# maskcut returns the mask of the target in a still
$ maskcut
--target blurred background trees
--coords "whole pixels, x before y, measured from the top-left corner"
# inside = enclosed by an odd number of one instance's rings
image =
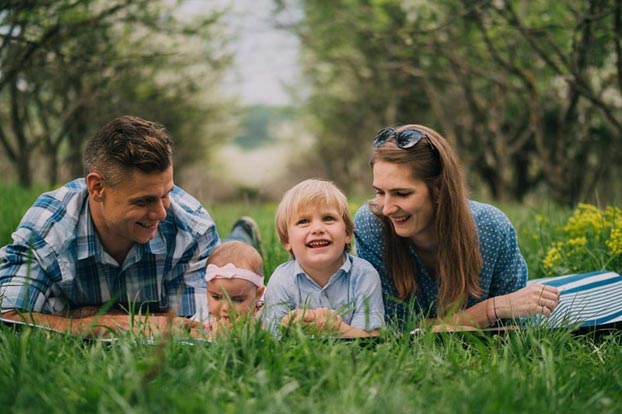
[[[35,172],[44,171],[43,175],[51,186],[63,181],[58,174],[74,177],[82,175],[81,156],[84,144],[104,123],[121,114],[131,114],[158,121],[166,126],[176,142],[176,165],[180,171],[184,165],[204,156],[204,149],[209,142],[216,139],[228,125],[228,112],[233,104],[219,96],[218,87],[231,62],[230,56],[224,52],[227,39],[220,20],[222,12],[218,11],[190,20],[182,21],[174,14],[176,3],[148,0],[8,0],[0,8],[0,144],[13,168],[20,184],[26,186],[32,183]]]
[[[176,170],[193,169],[183,180],[210,184],[199,175],[206,160],[224,159],[215,152],[220,143],[233,143],[248,149],[267,148],[283,142],[299,151],[283,158],[290,164],[286,174],[258,184],[258,192],[279,193],[294,182],[310,176],[330,177],[349,193],[370,192],[370,172],[367,164],[373,133],[385,126],[416,122],[434,127],[457,147],[474,193],[500,201],[521,201],[528,197],[545,197],[570,206],[582,201],[620,200],[622,190],[622,0],[443,0],[273,0],[275,26],[300,39],[300,82],[290,86],[294,96],[291,107],[244,106],[222,91],[222,80],[233,70],[227,12],[213,7],[189,17],[178,14],[182,2],[145,0],[2,0],[0,8],[0,148],[22,186],[42,178],[34,173],[46,168],[42,176],[52,185],[81,174],[80,157],[84,142],[107,121],[120,114],[130,113],[164,123],[176,140]],[[233,155],[234,168],[242,170],[245,164]],[[259,165],[253,163],[254,172],[242,174],[258,176]]]
[[[328,1],[280,0],[276,16],[287,14],[290,9],[302,9],[301,18],[293,24],[282,24],[301,39],[304,71],[311,85],[306,111],[314,116],[313,128],[318,138],[315,147],[329,175],[350,190],[369,174],[365,155],[375,131],[384,126],[416,122],[432,126],[456,145],[474,186],[497,200],[521,200],[530,193],[539,192],[571,206],[598,193],[603,199],[614,193],[619,198],[622,186],[622,21],[620,0],[562,1],[538,0],[450,0],[439,2],[416,0],[360,0]]]

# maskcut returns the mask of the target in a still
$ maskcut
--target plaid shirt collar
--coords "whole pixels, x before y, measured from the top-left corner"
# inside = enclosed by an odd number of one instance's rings
[[[94,257],[101,262],[109,262],[113,260],[105,250],[98,236],[89,208],[89,198],[87,196],[80,212],[77,234],[77,257],[79,261],[90,257]],[[140,261],[144,254],[166,254],[166,244],[160,227],[155,237],[147,243],[143,244],[134,243],[125,260],[126,266]],[[161,221],[160,225],[165,223]]]

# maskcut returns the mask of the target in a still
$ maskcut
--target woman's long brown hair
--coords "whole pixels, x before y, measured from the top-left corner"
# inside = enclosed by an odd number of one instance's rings
[[[439,281],[439,295],[437,301],[437,316],[443,316],[452,310],[463,309],[469,296],[481,298],[482,290],[479,283],[479,275],[483,265],[476,226],[468,205],[467,192],[459,162],[449,143],[436,132],[428,127],[413,124],[399,127],[396,131],[416,129],[426,133],[427,137],[408,150],[397,147],[393,138],[389,139],[384,145],[374,148],[370,161],[371,167],[378,161],[405,164],[411,167],[413,179],[423,180],[426,184],[435,207],[434,227],[437,238],[437,274]],[[382,219],[385,236],[384,260],[388,275],[392,278],[400,299],[407,300],[417,291],[417,271],[409,252],[411,240],[397,236],[389,219],[383,216],[373,200],[370,202],[373,212]]]

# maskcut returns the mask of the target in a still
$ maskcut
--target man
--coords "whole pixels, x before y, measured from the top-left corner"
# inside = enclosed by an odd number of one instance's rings
[[[13,243],[0,249],[0,301],[3,318],[27,322],[80,335],[101,335],[111,331],[135,329],[150,335],[174,327],[187,329],[195,336],[200,334],[201,325],[188,319],[192,316],[205,317],[207,308],[204,278],[206,259],[220,241],[214,222],[199,202],[173,183],[172,141],[162,126],[136,117],[123,116],[105,125],[89,142],[84,154],[85,177],[73,181],[54,191],[43,194],[27,212],[13,235]],[[232,237],[258,243],[260,239],[256,225],[251,219],[243,218],[235,224]]]

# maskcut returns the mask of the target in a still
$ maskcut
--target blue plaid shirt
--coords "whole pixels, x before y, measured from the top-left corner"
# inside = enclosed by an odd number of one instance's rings
[[[89,198],[84,179],[77,179],[54,191],[42,194],[26,213],[13,236],[13,243],[0,249],[0,300],[2,311],[13,309],[46,313],[56,313],[82,306],[99,306],[109,304],[145,311],[147,305],[151,312],[172,308],[181,316],[191,316],[197,313],[207,314],[207,298],[205,290],[204,274],[207,257],[220,242],[213,220],[197,200],[178,187],[174,188],[170,195],[170,207],[154,239],[144,244],[134,244],[122,264],[118,264],[104,249],[96,232],[89,210]]]

